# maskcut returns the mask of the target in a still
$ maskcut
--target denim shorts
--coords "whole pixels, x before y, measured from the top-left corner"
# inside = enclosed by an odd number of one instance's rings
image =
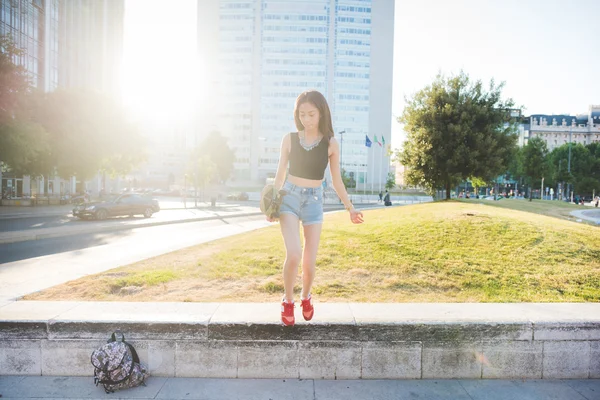
[[[283,197],[283,201],[280,208],[280,214],[289,214],[297,216],[304,226],[321,223],[323,222],[323,188],[320,186],[316,188],[309,188],[297,186],[291,183],[286,181],[282,188],[286,193]]]

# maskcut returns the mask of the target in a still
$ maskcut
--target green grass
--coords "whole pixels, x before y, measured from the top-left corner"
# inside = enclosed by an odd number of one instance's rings
[[[503,199],[495,201],[478,199],[459,199],[457,201],[469,204],[480,204],[507,209],[522,211],[543,215],[569,220],[574,221],[578,218],[572,215],[571,216],[571,211],[582,210],[589,210],[589,207],[571,204],[563,201],[531,200],[533,201],[521,199]]]
[[[515,207],[553,214],[560,209],[570,210],[569,205],[557,203],[554,211],[546,209],[545,202],[503,201],[498,202],[462,201],[441,202],[365,211],[365,224],[351,225],[345,212],[326,216],[317,263],[317,274],[312,293],[320,301],[397,302],[600,302],[600,228],[520,210]],[[285,256],[279,225],[189,248],[65,284],[27,297],[32,299],[151,301],[278,301],[282,292],[281,266]],[[125,294],[113,291],[115,283],[140,286],[140,292]]]

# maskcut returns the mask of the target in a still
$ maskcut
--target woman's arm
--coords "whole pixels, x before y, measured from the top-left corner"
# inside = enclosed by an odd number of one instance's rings
[[[350,213],[350,218],[353,223],[363,223],[363,214],[354,208],[349,198],[344,184],[341,175],[339,160],[340,156],[339,145],[335,138],[331,138],[329,148],[330,146],[329,163],[333,186],[336,193],[346,208]]]
[[[285,181],[287,170],[289,158],[289,154],[291,149],[291,143],[290,134],[288,133],[283,139],[281,145],[279,162],[274,182],[274,185],[277,190],[281,189]]]

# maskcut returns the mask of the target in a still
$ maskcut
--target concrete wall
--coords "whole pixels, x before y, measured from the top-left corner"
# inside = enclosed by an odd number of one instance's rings
[[[308,323],[302,320],[300,310],[296,309],[297,323],[295,327],[282,327],[279,322],[279,305],[275,303],[163,303],[33,302],[19,301],[0,305],[0,375],[58,375],[91,376],[93,371],[90,361],[91,352],[105,342],[113,330],[120,329],[136,348],[142,361],[154,376],[185,377],[338,379],[395,379],[490,378],[517,379],[565,378],[600,378],[600,304],[316,304],[315,320]]]

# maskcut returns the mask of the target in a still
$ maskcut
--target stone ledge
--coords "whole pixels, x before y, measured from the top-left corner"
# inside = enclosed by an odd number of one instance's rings
[[[89,355],[116,329],[121,329],[125,335],[140,351],[140,357],[154,375],[165,376],[231,378],[374,379],[463,378],[518,378],[529,379],[552,378],[592,378],[600,376],[600,304],[474,304],[470,303],[414,304],[375,304],[315,303],[316,313],[313,321],[305,322],[297,309],[298,322],[295,327],[282,327],[279,321],[279,305],[275,303],[169,303],[49,302],[19,301],[0,306],[0,374],[90,375]]]

